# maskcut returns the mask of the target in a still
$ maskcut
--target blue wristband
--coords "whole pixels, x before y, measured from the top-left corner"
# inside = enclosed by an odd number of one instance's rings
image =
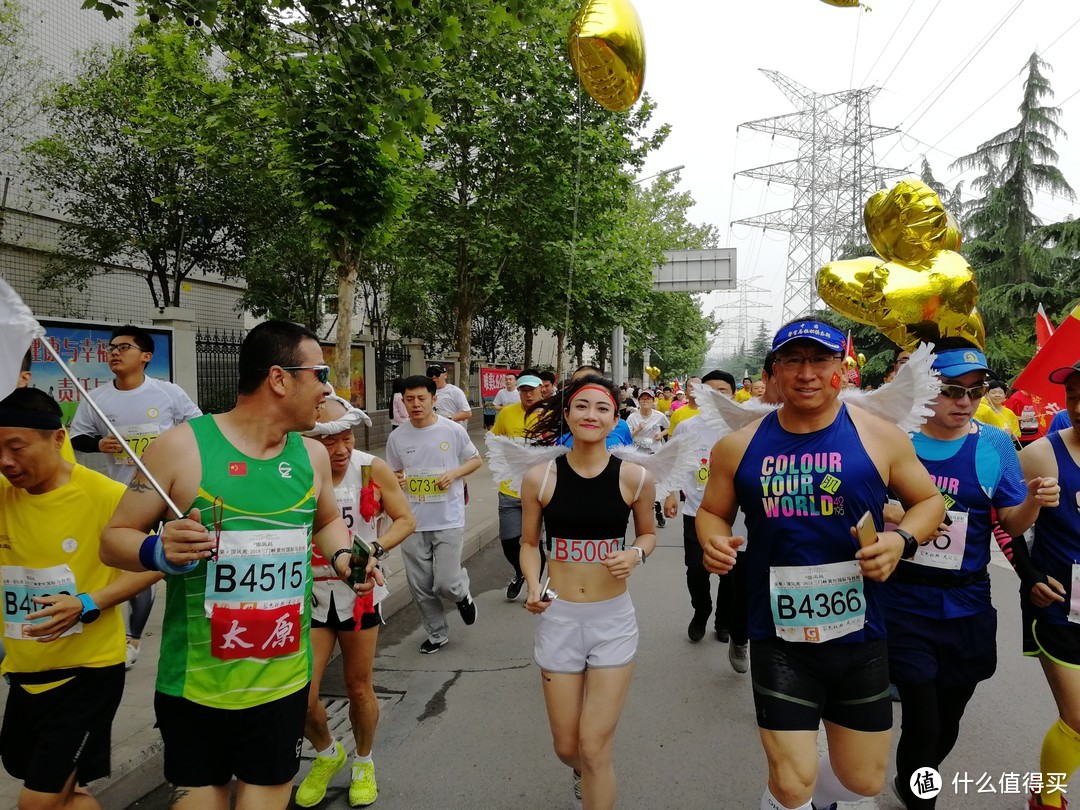
[[[157,565],[155,559],[154,549],[160,542],[160,537],[156,534],[151,534],[144,539],[139,551],[139,556],[140,564],[148,571],[158,571]]]
[[[155,565],[154,569],[163,573],[173,575],[181,575],[192,571],[198,564],[197,560],[184,565],[175,565],[167,560],[160,537],[157,537],[153,552]]]

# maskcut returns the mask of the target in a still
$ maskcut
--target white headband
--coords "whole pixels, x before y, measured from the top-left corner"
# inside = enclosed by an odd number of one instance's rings
[[[371,426],[373,420],[362,410],[354,407],[351,403],[335,394],[327,395],[327,400],[337,402],[347,410],[339,419],[327,422],[317,422],[312,430],[303,432],[304,436],[315,438],[325,436],[334,435],[351,429],[362,423]]]

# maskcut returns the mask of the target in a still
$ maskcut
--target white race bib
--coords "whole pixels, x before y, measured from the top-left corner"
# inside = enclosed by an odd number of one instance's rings
[[[1071,570],[1070,608],[1068,618],[1069,622],[1080,624],[1080,564],[1074,563]]]
[[[946,533],[928,543],[921,545],[910,562],[921,565],[940,569],[957,571],[961,569],[965,552],[968,524],[968,512],[948,511],[947,515],[951,522]]]
[[[215,605],[241,606],[247,608],[268,609],[299,602],[302,610],[310,568],[308,564],[308,529],[299,527],[288,529],[272,529],[249,531],[221,531],[216,561],[207,562],[204,605],[207,617],[211,616]]]
[[[777,636],[787,641],[817,643],[845,636],[864,628],[866,606],[863,588],[863,579],[858,561],[808,566],[770,567],[770,605]]]
[[[28,632],[35,624],[46,620],[42,618],[32,622],[26,618],[28,614],[41,610],[46,606],[31,601],[35,598],[58,595],[76,595],[78,591],[73,572],[67,564],[43,568],[27,568],[20,566],[3,566],[0,571],[3,581],[3,599],[4,637],[17,639],[30,638]],[[77,622],[60,637],[81,633],[83,629],[82,622]]]

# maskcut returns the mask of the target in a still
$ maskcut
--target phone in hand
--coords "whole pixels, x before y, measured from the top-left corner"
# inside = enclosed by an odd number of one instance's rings
[[[554,600],[558,597],[557,593],[549,588],[550,581],[550,577],[547,577],[542,585],[540,601],[546,602],[550,602]]]
[[[353,544],[350,563],[351,565],[351,573],[349,581],[350,585],[354,585],[361,584],[366,581],[367,575],[367,565],[373,553],[372,547],[355,533],[353,536]]]
[[[877,540],[877,532],[871,512],[867,510],[856,524],[856,531],[858,540],[861,547],[866,547],[874,544]]]

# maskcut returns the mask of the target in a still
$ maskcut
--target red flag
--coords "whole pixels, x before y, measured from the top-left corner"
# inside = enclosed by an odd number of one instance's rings
[[[857,386],[861,385],[861,375],[860,370],[857,364],[857,357],[850,331],[846,340],[844,352],[845,373],[845,377],[849,384]]]
[[[1080,356],[1080,306],[1079,304],[1048,338],[1016,380],[1015,387],[1030,394],[1044,434],[1055,412],[1065,407],[1065,387],[1051,383],[1048,378],[1054,370],[1074,364]]]
[[[1053,324],[1047,315],[1041,302],[1036,313],[1036,333],[1037,347],[1041,350],[1046,344],[1055,331]]]

